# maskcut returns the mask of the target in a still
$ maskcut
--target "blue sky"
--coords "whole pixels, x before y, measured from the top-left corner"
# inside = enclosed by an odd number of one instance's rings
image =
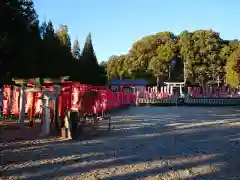
[[[178,34],[184,30],[192,31],[198,29],[212,29],[219,32],[222,38],[227,39],[240,39],[240,10],[240,0],[163,0],[79,0],[33,0],[41,22],[43,20],[51,20],[56,28],[61,24],[67,24],[73,42],[74,38],[78,38],[82,49],[87,35],[91,31],[94,48],[99,61],[106,60],[112,55],[117,55],[128,52],[134,42],[144,36],[163,31],[170,31]]]

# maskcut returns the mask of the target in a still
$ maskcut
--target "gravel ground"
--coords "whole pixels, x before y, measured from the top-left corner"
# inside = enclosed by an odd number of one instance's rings
[[[1,162],[0,171],[1,175],[0,179],[31,179],[35,180],[40,179],[76,179],[81,180],[141,179],[158,180],[193,179],[215,179],[219,180],[236,179],[240,179],[240,157],[237,153],[240,149],[240,109],[233,107],[214,108],[186,107],[133,107],[120,112],[112,117],[112,129],[109,133],[104,130],[102,134],[89,140],[79,141],[67,141],[52,139],[48,139],[1,144]]]

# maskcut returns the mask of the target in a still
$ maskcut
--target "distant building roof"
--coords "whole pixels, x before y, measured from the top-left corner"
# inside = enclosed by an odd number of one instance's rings
[[[133,80],[131,79],[126,79],[122,80],[116,79],[114,80],[113,80],[109,83],[112,85],[142,85],[146,86],[148,83],[146,80],[142,79]]]

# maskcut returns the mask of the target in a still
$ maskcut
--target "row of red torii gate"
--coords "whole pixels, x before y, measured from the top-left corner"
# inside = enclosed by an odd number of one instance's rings
[[[26,119],[27,114],[30,123],[34,124],[34,117],[39,116],[43,119],[43,123],[46,127],[45,133],[49,133],[49,123],[57,117],[64,119],[66,111],[73,110],[78,112],[79,119],[85,114],[90,114],[99,115],[107,111],[129,105],[136,102],[136,97],[134,93],[130,92],[114,92],[102,86],[95,86],[83,84],[76,82],[69,81],[65,81],[57,84],[51,82],[45,83],[39,89],[33,84],[28,83],[20,86],[14,86],[4,85],[4,87],[1,91],[0,100],[1,115],[4,117],[15,116],[20,123],[24,123],[24,119]]]

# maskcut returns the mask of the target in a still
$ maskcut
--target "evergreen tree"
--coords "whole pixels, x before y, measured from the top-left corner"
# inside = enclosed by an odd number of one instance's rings
[[[50,41],[48,42],[53,42],[55,39],[54,29],[53,26],[52,21],[49,21],[47,24],[45,32],[46,32],[45,37],[44,35],[45,40]]]
[[[0,16],[2,25],[0,29],[0,35],[1,39],[0,48],[2,52],[0,52],[1,56],[0,71],[1,78],[22,77],[30,77],[34,75],[35,48],[32,40],[31,27],[37,24],[37,16],[33,6],[33,3],[25,1],[13,0],[5,0],[1,1],[0,8]],[[27,71],[22,69],[26,69],[28,67]]]
[[[43,22],[39,28],[39,24],[37,14],[34,8],[33,1],[25,0],[2,0],[0,3],[0,17],[2,25],[0,29],[0,85],[10,83],[6,81],[15,78],[32,78],[39,77],[58,78],[61,76],[67,75],[81,82],[90,84],[99,82],[100,72],[99,67],[92,44],[91,38],[91,34],[89,34],[84,47],[84,52],[80,55],[79,43],[76,40],[73,46],[73,52],[71,52],[71,43],[70,36],[68,32],[68,27],[65,25],[61,25],[58,30],[54,31],[53,24],[50,20],[48,23]],[[75,59],[81,59],[81,61],[75,61]]]
[[[68,28],[67,25],[60,25],[59,29],[56,31],[56,34],[57,36],[60,41],[61,45],[66,47],[66,49],[67,47],[70,52],[71,48],[71,41],[70,36],[68,32]]]
[[[231,54],[227,60],[226,67],[225,65],[226,76],[226,80],[229,86],[230,85],[231,87],[235,87],[239,86],[240,82],[240,48],[239,48],[232,53]]]
[[[99,65],[96,57],[92,43],[91,33],[89,33],[86,39],[86,41],[83,49],[81,59],[82,57],[84,69],[84,73],[88,74],[88,77],[87,82],[90,84],[101,84],[104,82],[103,77],[105,77],[104,72],[103,74],[102,70]]]
[[[73,44],[72,53],[72,54],[75,59],[78,60],[80,59],[80,54],[81,56],[80,51],[80,49],[78,40],[76,38]]]
[[[42,39],[44,39],[46,35],[47,25],[46,21],[43,21],[40,27],[40,34]]]
[[[84,47],[82,52],[82,56],[83,60],[88,62],[92,64],[90,65],[96,65],[98,64],[96,56],[94,50],[92,43],[91,33],[89,33],[86,39]]]
[[[61,77],[62,76],[67,76],[65,75],[72,76],[72,73],[75,67],[73,65],[73,59],[71,51],[71,41],[70,36],[68,32],[68,28],[67,25],[60,25],[59,29],[56,31],[56,35],[57,41],[56,40],[57,46],[57,51],[58,53],[56,54],[58,61],[58,65]]]
[[[21,0],[19,1],[20,5],[20,6],[22,10],[22,11],[21,15],[25,17],[25,21],[28,25],[29,24],[35,23],[38,18],[37,14],[35,10],[33,1],[29,0]]]
[[[76,38],[73,44],[72,53],[72,55],[74,59],[73,64],[74,68],[73,66],[72,76],[73,80],[82,82],[83,83],[85,82],[83,77],[84,77],[82,73],[83,73],[84,69],[83,71],[83,61],[80,60],[80,55],[81,57],[79,43],[77,39]]]
[[[57,49],[57,38],[56,38],[52,22],[50,20],[45,27],[45,22],[42,26],[41,29],[43,38],[43,42],[45,49],[44,59],[42,59],[41,68],[41,77],[58,77],[59,75],[58,62],[59,61],[56,56],[58,52]]]

